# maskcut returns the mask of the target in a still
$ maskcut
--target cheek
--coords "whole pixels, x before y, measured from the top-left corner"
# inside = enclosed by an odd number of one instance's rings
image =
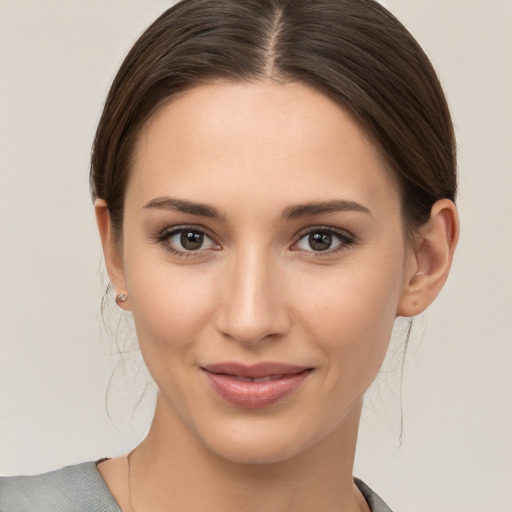
[[[127,282],[135,325],[141,353],[150,374],[174,411],[184,418],[189,416],[197,400],[192,399],[190,394],[196,383],[193,378],[198,360],[198,340],[203,339],[206,327],[214,309],[209,282],[201,272],[190,272],[184,267],[153,262],[153,265],[127,266]]]
[[[183,353],[187,354],[192,350],[194,341],[198,338],[213,313],[214,303],[212,296],[211,276],[198,267],[193,272],[187,266],[171,265],[160,257],[158,260],[147,260],[142,255],[125,263],[130,301],[140,346],[149,368],[153,374],[155,365],[165,364],[165,354]]]
[[[364,392],[374,379],[384,359],[392,332],[400,293],[401,268],[391,265],[385,273],[376,268],[365,266],[363,270],[345,268],[336,278],[314,288],[315,293],[306,294],[302,291],[302,302],[304,306],[302,317],[307,329],[328,362],[330,384],[339,386],[341,379],[345,387],[353,387],[355,392]]]

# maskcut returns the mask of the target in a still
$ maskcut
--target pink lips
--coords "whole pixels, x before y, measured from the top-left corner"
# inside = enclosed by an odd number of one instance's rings
[[[214,390],[220,397],[230,404],[243,408],[254,409],[262,408],[272,405],[291,393],[299,387],[311,372],[311,368],[269,362],[252,365],[245,365],[233,362],[208,365],[202,368]]]

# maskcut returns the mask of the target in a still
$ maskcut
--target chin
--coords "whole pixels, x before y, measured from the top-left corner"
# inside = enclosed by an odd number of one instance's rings
[[[246,465],[268,465],[281,463],[291,459],[298,455],[301,450],[294,449],[293,447],[280,445],[273,443],[262,443],[237,442],[230,443],[226,446],[221,446],[215,447],[215,453],[220,457],[232,463]]]
[[[209,431],[203,440],[210,450],[218,456],[233,463],[251,465],[265,465],[281,463],[294,458],[303,453],[325,435],[325,433],[300,432],[297,428],[290,428],[294,421],[288,420],[285,425],[279,422],[270,425],[259,421],[254,421],[252,425],[242,425],[238,422],[228,428],[224,428],[221,432]]]

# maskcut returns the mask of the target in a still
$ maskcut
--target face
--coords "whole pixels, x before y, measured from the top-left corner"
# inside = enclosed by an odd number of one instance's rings
[[[266,82],[249,85],[217,83],[199,86],[166,103],[153,115],[140,134],[126,194],[119,287],[128,293],[143,357],[160,390],[159,409],[194,440],[211,451],[233,461],[271,462],[290,458],[330,438],[347,434],[357,422],[362,396],[380,368],[414,258],[403,237],[399,192],[383,159],[363,130],[347,112],[318,92],[303,85]]]

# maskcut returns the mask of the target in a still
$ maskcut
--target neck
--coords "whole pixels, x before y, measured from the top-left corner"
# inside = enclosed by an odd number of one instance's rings
[[[235,510],[277,512],[293,510],[297,512],[314,510],[318,512],[361,511],[361,497],[351,480],[361,403],[356,405],[343,423],[337,429],[296,456],[278,462],[251,464],[234,462],[214,453],[201,443],[187,427],[166,407],[163,399],[159,396],[154,419],[148,436],[131,455],[131,497],[133,509],[137,512],[151,511],[185,510],[192,512],[207,510],[213,512]]]

